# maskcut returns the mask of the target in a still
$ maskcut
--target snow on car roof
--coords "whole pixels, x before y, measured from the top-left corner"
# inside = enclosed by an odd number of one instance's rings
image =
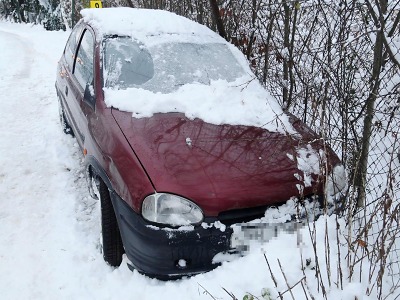
[[[190,35],[207,39],[211,39],[215,41],[222,40],[217,34],[205,26],[173,13],[161,10],[131,8],[125,7],[118,7],[114,8],[92,9],[84,9],[80,12],[84,20],[98,31],[101,35],[114,35],[142,37],[157,36],[165,34]]]

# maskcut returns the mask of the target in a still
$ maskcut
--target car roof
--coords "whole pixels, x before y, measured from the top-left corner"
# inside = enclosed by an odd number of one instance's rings
[[[84,21],[90,25],[94,29],[98,35],[103,36],[115,35],[124,36],[131,36],[143,40],[149,37],[172,36],[193,40],[198,40],[202,42],[225,42],[220,36],[205,26],[173,13],[161,10],[142,9],[123,7],[115,8],[91,9],[83,9],[81,12]]]

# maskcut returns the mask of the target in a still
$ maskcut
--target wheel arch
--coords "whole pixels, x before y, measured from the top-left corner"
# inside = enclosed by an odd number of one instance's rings
[[[94,178],[98,178],[102,180],[110,191],[114,191],[111,181],[108,176],[104,169],[99,162],[94,156],[88,155],[85,159],[85,163],[86,177],[88,182],[89,190],[91,187],[91,179]],[[92,196],[92,191],[90,191]]]

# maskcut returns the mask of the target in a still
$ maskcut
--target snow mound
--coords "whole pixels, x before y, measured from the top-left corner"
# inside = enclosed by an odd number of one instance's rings
[[[130,88],[123,90],[104,88],[104,95],[107,106],[116,108],[133,113],[133,117],[138,118],[150,117],[156,113],[180,112],[185,114],[187,118],[192,119],[199,118],[206,122],[217,125],[226,124],[252,126],[261,127],[274,132],[291,133],[295,132],[281,108],[277,103],[257,81],[242,78],[230,83],[223,80],[219,80],[213,81],[208,85],[196,83],[184,85],[174,92],[166,94],[160,93],[156,93],[140,88]]]

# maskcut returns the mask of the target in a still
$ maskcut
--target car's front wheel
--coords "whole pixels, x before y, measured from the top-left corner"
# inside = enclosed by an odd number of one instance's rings
[[[120,233],[116,217],[113,206],[111,200],[110,192],[108,188],[104,182],[100,179],[99,186],[99,191],[101,206],[101,216],[102,238],[102,243],[103,257],[106,262],[110,265],[114,267],[120,266],[122,259],[122,255],[124,254],[124,250]]]

